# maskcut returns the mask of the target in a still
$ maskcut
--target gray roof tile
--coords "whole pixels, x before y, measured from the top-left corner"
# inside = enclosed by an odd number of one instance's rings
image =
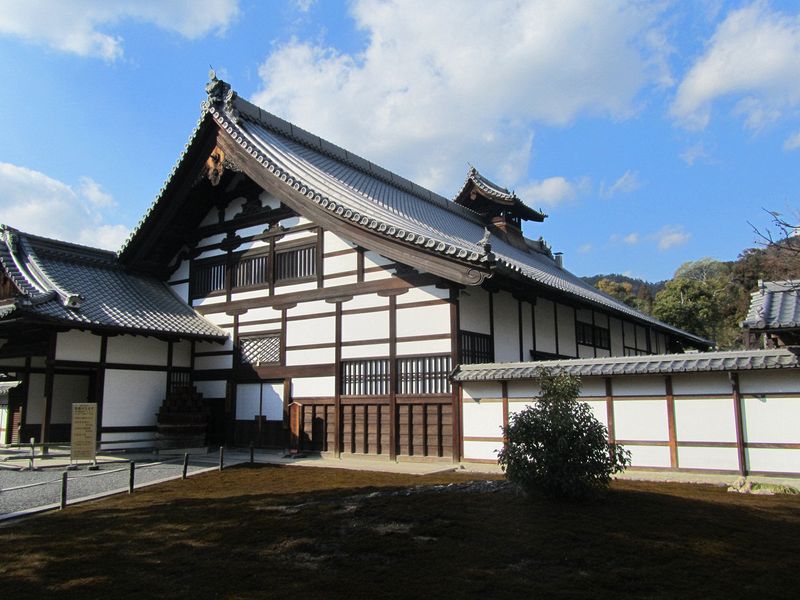
[[[734,371],[791,368],[800,368],[800,348],[790,347],[778,349],[656,355],[643,356],[556,360],[515,363],[500,363],[459,365],[455,371],[452,379],[459,382],[519,380],[535,378],[538,370],[542,368],[565,372],[578,376],[608,376],[687,373],[692,372]]]
[[[761,282],[758,290],[751,294],[751,301],[746,319],[742,322],[742,326],[751,329],[773,329],[800,328],[800,280],[788,280],[784,281]]]

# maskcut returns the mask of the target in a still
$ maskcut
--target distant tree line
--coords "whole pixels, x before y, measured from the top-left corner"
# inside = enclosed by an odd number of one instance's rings
[[[682,264],[676,271],[672,279],[654,284],[618,275],[596,276],[585,279],[607,294],[637,309],[674,326],[715,341],[720,349],[734,349],[743,347],[743,337],[739,324],[746,316],[751,294],[757,290],[759,280],[775,280],[800,279],[800,238],[793,230],[783,228],[779,237],[767,237],[763,246],[745,249],[735,261],[723,262],[708,257]]]

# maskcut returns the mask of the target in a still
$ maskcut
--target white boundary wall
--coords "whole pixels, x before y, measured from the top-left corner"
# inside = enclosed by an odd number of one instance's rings
[[[724,372],[598,377],[582,377],[582,400],[588,403],[596,416],[609,430],[610,438],[632,452],[632,468],[646,470],[695,471],[800,477],[800,369],[774,369],[754,371],[741,371],[731,376]],[[531,403],[538,393],[536,382],[532,379],[509,382],[462,382],[464,460],[468,462],[495,462],[502,443],[504,413],[510,417]],[[734,389],[738,378],[738,399]]]

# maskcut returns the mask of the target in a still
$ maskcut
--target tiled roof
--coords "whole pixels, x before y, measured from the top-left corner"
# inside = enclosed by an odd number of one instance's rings
[[[207,110],[220,127],[260,165],[282,181],[342,220],[408,245],[484,268],[492,265],[496,271],[556,290],[580,300],[675,334],[678,338],[707,348],[712,342],[681,330],[642,313],[602,292],[557,265],[550,254],[532,249],[527,253],[495,237],[491,239],[492,256],[488,255],[480,244],[484,234],[484,224],[474,212],[297,127],[240,98],[224,82],[212,80]]]
[[[487,197],[506,205],[513,206],[520,216],[525,219],[541,222],[548,216],[542,212],[534,209],[528,206],[511,191],[493,182],[478,172],[475,167],[470,167],[464,183],[459,191],[454,197],[454,201],[463,204],[459,199],[475,187],[479,189]]]
[[[564,372],[578,376],[609,376],[682,373],[686,372],[737,371],[788,368],[800,368],[800,348],[791,347],[778,349],[655,355],[644,356],[557,360],[516,363],[500,363],[460,365],[455,370],[453,380],[458,382],[481,381],[503,381],[535,378],[538,369],[544,368]]]
[[[757,291],[751,294],[751,302],[746,319],[742,322],[742,326],[751,329],[773,329],[800,328],[800,280],[788,280],[784,281],[761,282]]]
[[[0,305],[0,318],[14,314],[63,323],[75,327],[133,330],[144,333],[172,334],[179,337],[218,340],[227,337],[224,332],[203,318],[176,296],[167,285],[153,278],[129,273],[120,266],[114,253],[26,234],[0,224],[0,266],[21,292],[15,302]]]

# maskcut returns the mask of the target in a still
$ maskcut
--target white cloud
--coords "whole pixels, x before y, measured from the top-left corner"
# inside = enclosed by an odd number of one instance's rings
[[[639,233],[633,232],[623,237],[622,240],[625,243],[629,245],[636,245],[639,241]]]
[[[477,169],[506,186],[515,186],[530,164],[533,124],[567,125],[582,115],[590,114],[624,118],[636,112],[638,91],[665,76],[650,65],[662,39],[646,39],[660,8],[637,2],[585,2],[581,0],[513,2],[453,1],[391,1],[359,0],[351,6],[352,16],[369,41],[360,53],[347,54],[328,46],[294,40],[276,49],[261,66],[262,87],[252,98],[254,102],[309,130],[449,196],[464,177],[467,162],[481,160]]]
[[[684,152],[680,154],[680,157],[687,165],[692,166],[699,161],[709,161],[711,157],[710,153],[707,151],[703,142],[699,142],[687,148]]]
[[[316,3],[316,0],[293,0],[293,4],[294,4],[298,11],[305,13],[309,11],[312,6]]]
[[[671,108],[671,113],[680,123],[689,128],[702,129],[708,124],[713,103],[719,98],[732,95],[744,95],[735,107],[733,113],[744,118],[746,128],[758,129],[776,120],[789,109],[800,104],[800,18],[771,10],[766,2],[758,1],[749,6],[729,12],[708,43],[705,53],[696,61],[681,83]]]
[[[610,198],[616,195],[630,193],[640,188],[642,184],[636,172],[628,170],[609,187],[607,189],[604,184],[601,184],[600,191],[601,197]]]
[[[542,205],[554,206],[563,202],[575,199],[579,194],[585,192],[590,186],[588,178],[581,178],[572,182],[561,176],[556,176],[528,183],[515,191],[516,195],[529,205],[535,207]]]
[[[800,148],[800,130],[791,135],[784,141],[783,145],[783,149],[787,151],[791,151]]]
[[[223,32],[238,14],[238,0],[171,0],[167,3],[156,0],[117,0],[113,1],[73,0],[66,2],[54,2],[46,0],[12,0],[3,3],[3,9],[0,13],[0,34],[15,36],[29,41],[46,45],[56,50],[83,56],[99,57],[111,62],[123,56],[123,39],[108,31],[121,21],[130,20],[151,23],[165,30],[175,32],[189,39],[197,38],[212,32]]]
[[[691,239],[691,234],[685,231],[684,227],[680,225],[675,226],[671,225],[667,225],[648,237],[656,242],[659,250],[664,251],[687,243]]]
[[[581,254],[585,254],[590,253],[593,249],[593,245],[590,243],[585,243],[580,246],[579,245],[578,252]]]
[[[74,188],[43,173],[8,163],[0,163],[0,213],[5,224],[33,234],[115,250],[120,246],[130,231],[123,224],[106,224],[103,209],[113,208],[115,203],[110,195],[103,191],[99,184],[87,177],[82,177],[78,186]]]

